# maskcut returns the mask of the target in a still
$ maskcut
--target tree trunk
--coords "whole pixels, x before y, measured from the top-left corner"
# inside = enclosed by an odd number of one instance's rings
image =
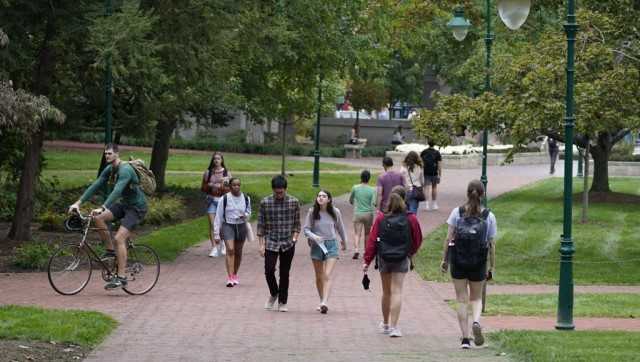
[[[32,135],[30,141],[26,145],[26,150],[20,180],[20,184],[17,196],[15,212],[8,238],[14,240],[26,241],[31,239],[30,225],[32,221],[34,212],[34,201],[36,187],[40,173],[40,161],[45,131],[44,120],[38,131]],[[50,85],[55,63],[53,50],[51,44],[55,33],[54,16],[50,10],[44,35],[33,74],[32,92],[37,95],[48,95],[50,91]]]
[[[581,223],[586,223],[588,220],[588,214],[589,194],[587,188],[588,188],[589,170],[589,158],[590,146],[587,138],[587,142],[584,154],[583,192],[582,215],[581,219]]]
[[[169,155],[170,142],[171,136],[177,124],[176,121],[161,120],[157,123],[151,158],[150,164],[150,168],[153,172],[156,178],[156,186],[158,191],[165,191],[166,189],[165,175],[166,167]]]
[[[355,130],[356,138],[360,138],[360,133],[359,116],[359,110],[357,110],[356,113],[356,117],[354,125]],[[349,139],[348,141],[350,141]]]
[[[599,145],[599,146],[591,148],[591,154],[593,158],[594,164],[593,180],[591,187],[590,192],[610,192],[608,172],[608,164],[610,149],[604,148]]]

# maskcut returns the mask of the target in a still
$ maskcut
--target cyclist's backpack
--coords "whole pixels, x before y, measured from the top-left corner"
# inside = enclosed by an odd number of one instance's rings
[[[424,171],[425,175],[436,175],[437,173],[436,151],[431,149],[427,149],[422,152],[421,156],[423,163]]]
[[[222,219],[225,223],[226,221],[226,214],[227,198],[228,198],[226,193],[223,197],[223,212]],[[242,193],[245,203],[245,212],[249,207],[249,200],[246,194]]]
[[[156,189],[156,181],[155,176],[151,170],[147,168],[143,160],[130,158],[130,159],[127,163],[133,168],[137,175],[139,180],[139,185],[142,190],[145,194],[150,196],[153,195]]]
[[[487,239],[488,229],[487,219],[489,214],[489,209],[484,209],[480,216],[464,216],[464,207],[459,207],[459,214],[460,216],[455,227],[454,240],[454,244],[451,248],[452,263],[459,267],[469,270],[475,270],[485,265],[487,259],[489,248],[489,244]]]
[[[388,215],[384,217],[380,224],[380,228],[377,239],[378,256],[386,262],[399,262],[407,258],[411,250],[412,242],[409,221],[406,213]]]

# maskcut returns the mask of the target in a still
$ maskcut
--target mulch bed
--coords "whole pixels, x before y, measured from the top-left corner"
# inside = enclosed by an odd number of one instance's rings
[[[67,343],[28,341],[13,340],[0,340],[0,360],[11,362],[17,361],[21,362],[25,361],[50,361],[54,362],[79,361],[85,359],[88,354],[91,350],[89,348]]]

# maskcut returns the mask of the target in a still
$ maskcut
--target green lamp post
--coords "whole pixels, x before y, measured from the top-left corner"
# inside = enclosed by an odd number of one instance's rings
[[[314,152],[314,157],[313,174],[312,187],[319,187],[319,172],[320,152],[319,148],[320,130],[321,111],[322,101],[322,82],[324,76],[320,75],[318,85],[318,93],[317,116],[314,138],[315,147]]]
[[[528,17],[531,5],[530,0],[498,0],[498,11],[503,22],[509,29],[516,30],[522,26]],[[485,65],[485,78],[484,91],[487,92],[491,91],[491,52],[494,35],[492,34],[491,5],[491,0],[485,0],[485,20],[486,24],[485,41],[486,50]],[[455,10],[453,18],[447,23],[447,27],[451,29],[456,40],[461,41],[465,39],[471,25],[470,21],[464,18],[464,10],[460,7]],[[482,169],[481,182],[483,183],[485,191],[483,199],[483,205],[487,207],[487,187],[488,183],[487,170],[487,159],[488,131],[485,127],[483,131],[482,142]]]

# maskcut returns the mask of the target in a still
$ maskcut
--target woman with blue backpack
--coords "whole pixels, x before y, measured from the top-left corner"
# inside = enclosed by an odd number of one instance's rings
[[[394,337],[401,337],[402,333],[397,325],[401,309],[403,281],[406,274],[413,266],[412,258],[418,251],[422,242],[422,234],[420,225],[414,213],[409,213],[404,199],[405,189],[401,186],[396,188],[391,192],[385,213],[378,212],[368,238],[364,258],[363,271],[366,273],[371,262],[376,258],[376,265],[380,272],[382,284],[382,300],[381,300],[383,319],[379,326],[381,333]]]
[[[497,233],[497,225],[495,215],[489,210],[482,207],[481,201],[484,195],[484,188],[480,180],[473,180],[468,184],[467,193],[467,201],[463,206],[453,209],[447,221],[448,227],[448,233],[443,245],[443,258],[441,264],[441,270],[444,274],[449,267],[455,291],[458,305],[457,314],[462,335],[461,348],[466,349],[471,348],[470,339],[470,329],[473,334],[474,344],[480,347],[484,342],[480,320],[482,309],[482,293],[484,284],[487,280],[491,279],[495,263],[495,237]],[[471,305],[472,315],[472,324],[470,328],[468,311],[468,305]]]

